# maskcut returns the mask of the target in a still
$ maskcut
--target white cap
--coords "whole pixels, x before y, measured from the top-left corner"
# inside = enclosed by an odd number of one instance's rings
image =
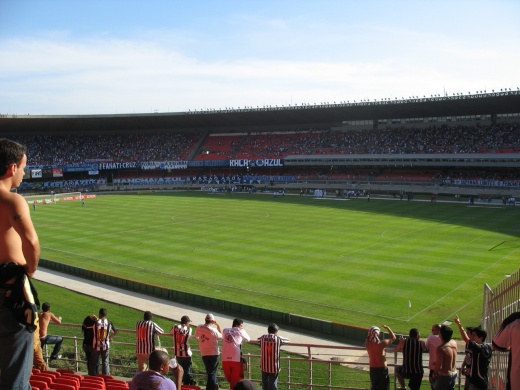
[[[205,318],[205,321],[214,321],[215,319],[214,315],[210,313],[208,313]]]

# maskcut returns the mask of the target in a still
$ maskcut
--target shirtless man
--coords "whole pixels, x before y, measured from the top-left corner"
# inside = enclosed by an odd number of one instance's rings
[[[47,332],[48,326],[50,322],[57,324],[61,324],[62,317],[56,317],[50,310],[50,305],[47,301],[42,304],[42,313],[39,314],[39,332],[40,340],[42,348],[49,344],[55,345],[51,354],[51,360],[62,358],[59,354],[63,340],[63,338],[59,336],[48,335]]]
[[[366,349],[369,356],[370,377],[371,385],[370,390],[387,390],[389,383],[388,369],[386,361],[386,353],[385,349],[395,341],[396,337],[392,330],[386,325],[382,325],[387,331],[390,337],[389,339],[383,340],[379,340],[380,329],[373,325],[369,330],[365,344]]]
[[[10,277],[13,268],[19,268],[5,265],[12,263],[23,268],[28,276],[32,277],[36,271],[40,254],[39,241],[31,219],[28,202],[20,195],[10,190],[18,187],[22,181],[27,160],[25,147],[15,142],[5,139],[0,139],[0,285],[0,343],[2,350],[0,357],[0,389],[30,389],[29,379],[32,367],[33,353],[33,342],[34,336],[27,330],[26,326],[17,320],[12,309],[4,306],[6,291],[19,280],[19,276]]]
[[[442,325],[440,329],[440,337],[442,341],[441,345],[437,347],[436,366],[433,374],[434,382],[434,390],[454,390],[456,382],[457,373],[456,366],[456,360],[458,348],[456,341],[451,339],[453,331],[448,325]]]

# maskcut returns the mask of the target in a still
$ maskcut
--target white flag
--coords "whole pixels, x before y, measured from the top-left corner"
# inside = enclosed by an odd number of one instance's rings
[[[409,299],[408,307],[411,308],[411,302]]]

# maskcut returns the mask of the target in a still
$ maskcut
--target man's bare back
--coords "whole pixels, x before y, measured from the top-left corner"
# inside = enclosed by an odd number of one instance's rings
[[[46,336],[47,332],[48,326],[51,321],[57,324],[61,324],[61,317],[57,317],[51,312],[42,312],[39,316],[39,334],[40,338]]]
[[[369,358],[369,367],[387,367],[385,349],[388,344],[383,341],[378,342],[380,343],[367,343],[366,347]]]
[[[395,335],[392,331],[387,325],[382,326],[388,331],[390,338],[385,340],[380,340],[376,342],[367,340],[365,344],[366,349],[369,356],[369,367],[374,368],[383,367],[387,367],[386,358],[386,353],[385,349],[396,340]],[[376,334],[379,335],[379,330]]]
[[[441,375],[450,375],[456,371],[456,359],[458,348],[457,344],[455,340],[451,340],[445,343],[444,343],[437,347],[437,361],[438,366],[436,371]]]

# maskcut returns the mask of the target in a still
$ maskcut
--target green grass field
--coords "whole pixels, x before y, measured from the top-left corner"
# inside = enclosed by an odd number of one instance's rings
[[[488,206],[470,207],[464,202],[452,203],[365,199],[341,200],[293,196],[275,199],[270,195],[230,194],[180,193],[131,195],[102,195],[87,201],[85,208],[78,202],[62,202],[55,205],[38,206],[32,214],[42,247],[43,258],[170,288],[276,310],[365,327],[385,323],[402,333],[414,326],[425,331],[432,323],[452,318],[457,312],[466,324],[477,324],[481,316],[483,283],[493,286],[520,265],[519,210]]]

